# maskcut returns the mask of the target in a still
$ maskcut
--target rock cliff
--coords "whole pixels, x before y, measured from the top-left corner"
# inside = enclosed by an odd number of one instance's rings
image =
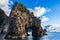
[[[28,27],[29,28],[33,29],[32,30],[32,36],[41,36],[45,34],[45,33],[42,28],[41,24],[41,20],[33,15],[33,13],[30,13],[28,9],[27,11],[27,8],[23,5],[16,2],[13,7],[10,14],[9,19],[9,24],[8,31],[5,37],[6,38],[20,38],[18,37],[23,38],[27,37],[28,32],[27,34]]]
[[[7,23],[8,25],[8,15],[7,17],[5,13],[1,8],[0,11],[0,33],[2,33],[5,27],[4,27]]]

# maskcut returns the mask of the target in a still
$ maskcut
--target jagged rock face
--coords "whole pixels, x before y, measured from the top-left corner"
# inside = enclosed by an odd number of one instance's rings
[[[32,26],[32,35],[35,36],[41,36],[45,35],[45,31],[44,33],[42,26],[41,25],[41,20],[38,18],[34,16],[33,18],[32,16],[33,21]]]
[[[6,17],[5,13],[1,8],[0,10],[0,25],[1,25]]]
[[[9,18],[9,24],[8,35],[7,33],[8,36],[6,37],[10,37],[9,36],[13,38],[14,36],[18,38],[18,37],[22,37],[22,38],[26,36],[27,36],[26,29],[25,29],[28,23],[28,18],[26,12],[21,12],[20,9],[21,5],[20,4],[16,4],[18,5],[15,5],[15,8],[14,6],[11,12]],[[19,9],[18,10],[18,8],[19,8]]]
[[[8,20],[8,15],[7,17],[5,13],[1,8],[0,11],[0,34],[2,32],[5,27],[4,26],[6,25]]]
[[[33,32],[32,33],[33,36],[37,36],[35,35],[40,36],[45,34],[42,33],[44,33],[42,28],[41,25],[41,20],[40,20],[36,17],[34,16],[29,14],[28,11],[23,5],[19,4],[15,4],[13,7],[9,17],[9,25],[8,32],[6,36],[6,38],[16,38],[20,37],[23,38],[24,36],[24,39],[27,35],[27,29],[30,28],[31,28]]]

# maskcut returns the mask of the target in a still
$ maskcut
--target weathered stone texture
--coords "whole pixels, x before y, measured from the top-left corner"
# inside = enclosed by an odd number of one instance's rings
[[[43,30],[41,26],[41,20],[33,15],[30,14],[26,8],[26,7],[21,4],[16,3],[13,7],[9,17],[9,23],[8,34],[7,32],[6,38],[14,38],[12,37],[16,38],[20,37],[23,38],[24,36],[24,39],[27,35],[27,29],[30,28],[32,29],[32,35],[35,36],[40,36],[44,35],[45,32]]]

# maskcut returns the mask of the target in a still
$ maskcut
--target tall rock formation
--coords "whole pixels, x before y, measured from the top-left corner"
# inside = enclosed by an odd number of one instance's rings
[[[6,18],[5,12],[1,9],[0,10],[0,24],[1,26],[3,22]]]
[[[3,32],[3,31],[5,27],[4,27],[8,22],[8,17],[2,9],[0,9],[0,33]]]
[[[7,34],[5,38],[20,38],[18,37],[23,38],[25,38],[27,36],[27,32],[28,28],[31,28],[33,32],[32,33],[33,36],[40,36],[44,35],[45,32],[43,30],[41,26],[41,20],[33,15],[33,13],[30,13],[25,6],[16,2],[12,9],[12,10],[9,17],[9,26]]]

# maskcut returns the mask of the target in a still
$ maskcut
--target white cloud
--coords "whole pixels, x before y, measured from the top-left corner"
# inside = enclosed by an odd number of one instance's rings
[[[4,5],[4,4],[8,3],[9,0],[0,0],[0,5]]]
[[[48,20],[48,19],[50,19],[45,16],[43,16],[41,20],[41,22],[44,22]]]
[[[49,27],[48,30],[50,32],[60,32],[60,26],[56,25],[53,25]]]
[[[35,7],[33,12],[35,13],[33,14],[37,17],[42,16],[45,12],[46,14],[46,9],[43,7]]]
[[[28,8],[28,10],[31,10],[29,11],[34,13],[34,16],[39,17],[45,14],[46,13],[51,11],[51,9],[47,9],[43,7],[42,7],[38,6],[40,7],[35,7],[34,9]],[[48,20],[49,19],[45,16],[43,16],[41,20],[43,21],[41,22],[44,22]]]
[[[50,12],[51,10],[52,9],[47,9],[43,7],[42,7],[38,6],[40,7],[36,7],[33,9],[29,8],[27,9],[31,11],[29,12],[33,12],[36,17],[39,17],[43,15],[47,12]]]
[[[9,6],[11,4],[13,4],[13,2],[9,0],[0,0],[0,8],[5,11],[6,15],[7,14],[8,17],[11,10]]]

